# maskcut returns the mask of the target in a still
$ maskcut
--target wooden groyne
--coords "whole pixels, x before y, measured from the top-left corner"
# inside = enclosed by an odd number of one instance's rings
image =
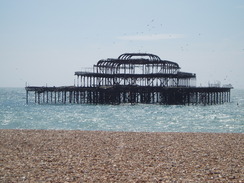
[[[90,71],[80,71],[74,72],[77,78],[77,82],[76,86],[50,87],[26,86],[26,103],[32,102],[40,104],[65,104],[69,103],[74,104],[114,104],[129,103],[133,104],[138,103],[176,105],[204,104],[202,105],[222,104],[226,102],[230,102],[230,93],[231,87],[222,87],[218,86],[204,87],[196,87],[196,74],[193,73],[181,72],[178,64],[174,62],[166,60],[161,60],[157,55],[142,53],[125,53],[114,59],[99,60]]]

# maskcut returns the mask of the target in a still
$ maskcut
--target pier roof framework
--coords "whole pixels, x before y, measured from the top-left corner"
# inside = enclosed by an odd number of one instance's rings
[[[125,53],[116,58],[109,58],[105,60],[99,60],[96,65],[93,66],[93,72],[88,72],[82,71],[74,72],[77,77],[77,86],[90,87],[95,86],[110,85],[127,85],[150,86],[175,87],[188,87],[196,85],[196,74],[192,73],[182,72],[181,73],[179,65],[175,62],[170,61],[166,60],[161,60],[159,56],[153,54],[143,53]]]

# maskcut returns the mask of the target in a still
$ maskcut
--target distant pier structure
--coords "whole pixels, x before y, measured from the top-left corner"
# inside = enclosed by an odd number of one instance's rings
[[[232,87],[229,85],[222,87],[218,86],[200,87],[196,87],[196,73],[181,72],[179,65],[175,62],[160,59],[157,55],[144,53],[125,53],[114,59],[114,58],[98,61],[90,71],[80,71],[74,72],[77,78],[77,82],[76,86],[50,87],[26,86],[26,103],[33,102],[40,104],[64,104],[68,103],[87,104],[114,104],[129,103],[134,104],[139,103],[173,105],[195,105],[200,104],[205,105],[222,104],[230,101],[230,91]]]

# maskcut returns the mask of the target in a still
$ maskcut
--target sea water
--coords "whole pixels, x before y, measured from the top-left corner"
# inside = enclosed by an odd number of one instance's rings
[[[231,90],[231,102],[220,105],[209,105],[205,106],[199,105],[192,105],[188,106],[174,105],[170,106],[150,104],[140,104],[132,105],[128,104],[116,105],[103,105],[73,104],[57,105],[43,104],[39,105],[34,103],[26,104],[25,93],[25,88],[0,88],[0,129],[39,129],[72,130],[92,130],[115,131],[150,132],[207,132],[230,133],[244,133],[244,90],[235,89]]]

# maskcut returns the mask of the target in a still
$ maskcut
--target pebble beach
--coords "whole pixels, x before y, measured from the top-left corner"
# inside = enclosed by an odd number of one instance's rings
[[[108,132],[104,131],[48,130],[0,130],[0,182],[244,182],[244,133],[180,133],[138,132]]]

